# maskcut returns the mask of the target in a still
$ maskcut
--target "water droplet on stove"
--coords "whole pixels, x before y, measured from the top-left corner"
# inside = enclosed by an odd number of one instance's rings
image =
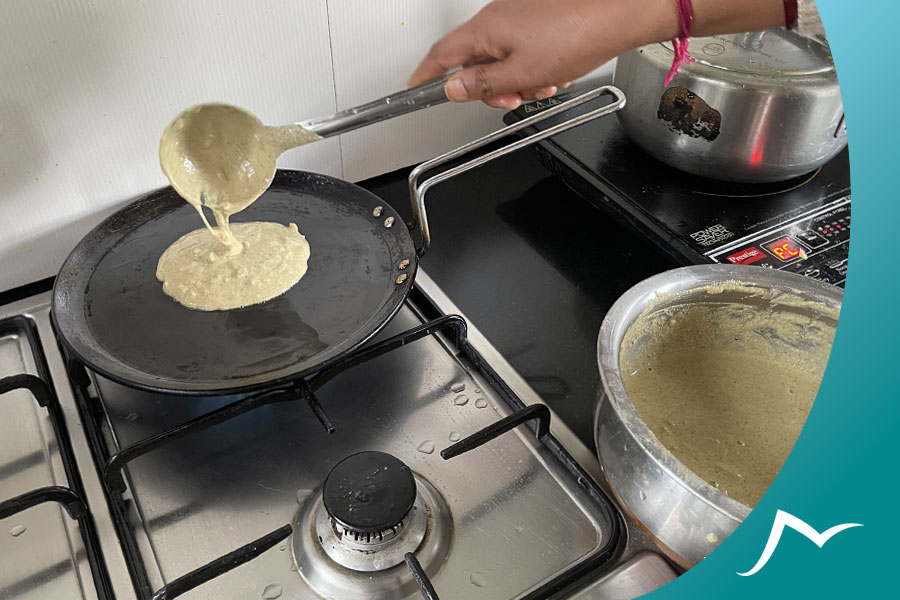
[[[470,574],[470,583],[477,587],[486,587],[487,581],[484,574],[479,572],[474,572]]]
[[[482,391],[479,387],[475,387],[473,391],[477,394],[482,392]]]
[[[270,584],[263,589],[262,596],[263,600],[274,600],[282,596],[283,591],[282,586],[278,584]]]
[[[452,384],[450,388],[452,392],[456,393],[460,393],[465,390],[466,387],[464,382],[457,382],[453,384]]]
[[[418,446],[417,451],[427,454],[432,454],[435,449],[435,445],[433,441],[429,440],[425,440]]]
[[[126,416],[126,420],[130,422],[133,422],[138,419],[138,417],[137,413],[131,413]]]
[[[455,405],[459,406],[463,406],[469,402],[469,397],[465,395],[460,395],[455,398],[454,403]]]
[[[22,525],[16,525],[10,529],[10,536],[17,537],[21,535],[26,532],[26,527]]]
[[[283,545],[279,546],[279,551],[286,551],[286,546],[285,544],[281,544]]]
[[[488,404],[487,400],[483,398],[478,398],[475,402],[475,406],[480,409],[487,408]]]
[[[448,436],[450,441],[453,442],[459,441],[461,438],[461,434],[455,431],[453,431]]]

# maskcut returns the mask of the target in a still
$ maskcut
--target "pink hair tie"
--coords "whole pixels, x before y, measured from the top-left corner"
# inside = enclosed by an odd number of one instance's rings
[[[674,54],[673,63],[666,77],[664,85],[668,86],[671,81],[676,75],[680,67],[694,62],[688,51],[688,47],[691,27],[693,20],[693,12],[691,0],[676,0],[681,30],[681,35],[673,40]]]

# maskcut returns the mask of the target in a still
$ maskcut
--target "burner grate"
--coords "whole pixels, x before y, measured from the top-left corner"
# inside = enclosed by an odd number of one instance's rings
[[[31,490],[0,502],[0,519],[5,519],[39,505],[49,502],[56,502],[64,508],[71,519],[77,522],[89,564],[95,588],[100,600],[114,599],[106,566],[103,560],[96,528],[85,501],[85,494],[59,401],[49,384],[50,376],[41,348],[40,342],[34,323],[23,315],[0,320],[0,338],[14,335],[22,337],[28,342],[38,374],[37,376],[25,373],[8,376],[0,379],[0,396],[18,390],[27,390],[39,406],[47,411],[58,446],[68,486],[47,486]],[[13,583],[4,589],[10,591],[17,586]]]
[[[99,467],[104,474],[103,481],[114,524],[122,544],[132,581],[140,598],[147,600],[171,600],[257,558],[298,530],[296,525],[286,525],[177,578],[158,589],[153,589],[129,516],[128,485],[125,468],[132,460],[158,449],[177,439],[192,435],[268,404],[304,399],[310,406],[324,429],[329,432],[335,430],[315,395],[324,384],[346,370],[423,338],[441,334],[456,355],[485,379],[515,413],[447,448],[442,455],[445,460],[476,448],[528,421],[537,420],[536,434],[543,445],[573,477],[579,487],[597,505],[597,509],[609,524],[603,546],[595,553],[529,593],[526,597],[531,600],[550,597],[553,593],[597,570],[614,556],[621,544],[621,519],[605,495],[549,432],[550,411],[543,405],[526,407],[490,367],[466,339],[466,322],[457,315],[441,315],[431,308],[433,319],[351,353],[329,368],[285,388],[255,394],[221,407],[161,433],[111,453],[107,445],[109,434],[103,430],[110,427],[101,399],[97,395],[83,365],[69,360],[70,378],[75,384],[75,396],[81,412],[86,416],[86,432]],[[411,585],[419,587],[426,598],[437,598],[434,588],[414,553],[402,551],[398,563],[407,565]],[[368,532],[370,542],[381,536],[379,543],[385,543],[384,532],[403,524],[399,538],[412,528],[413,514],[408,521],[403,517],[388,527]],[[429,301],[414,289],[413,296],[424,306]],[[349,527],[356,534],[361,530]],[[429,510],[426,504],[420,512]]]

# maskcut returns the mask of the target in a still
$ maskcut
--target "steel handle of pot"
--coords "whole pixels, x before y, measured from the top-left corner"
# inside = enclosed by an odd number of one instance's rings
[[[410,174],[408,183],[413,217],[412,227],[418,226],[421,234],[421,245],[417,251],[419,257],[423,256],[430,247],[431,237],[425,202],[426,193],[435,185],[498,158],[594,119],[614,113],[625,106],[626,100],[624,93],[618,87],[606,85],[581,94],[516,123],[511,124],[485,136],[425,162],[416,167]],[[421,176],[436,167],[540,122],[556,116],[584,103],[604,96],[613,97],[610,103],[552,126],[546,129],[516,140],[506,145],[436,174],[420,182]]]
[[[318,117],[298,124],[322,137],[330,137],[346,133],[368,125],[390,119],[444,103],[449,101],[445,94],[444,87],[453,72],[442,77],[361,105],[338,112],[328,116]]]

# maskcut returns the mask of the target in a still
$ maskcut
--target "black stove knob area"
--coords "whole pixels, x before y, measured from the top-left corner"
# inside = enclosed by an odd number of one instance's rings
[[[416,483],[410,468],[392,455],[375,451],[367,451],[349,456],[336,465],[326,478],[323,488],[323,502],[328,515],[337,523],[347,530],[362,534],[375,533],[390,529],[402,523],[412,508],[416,497]]]

